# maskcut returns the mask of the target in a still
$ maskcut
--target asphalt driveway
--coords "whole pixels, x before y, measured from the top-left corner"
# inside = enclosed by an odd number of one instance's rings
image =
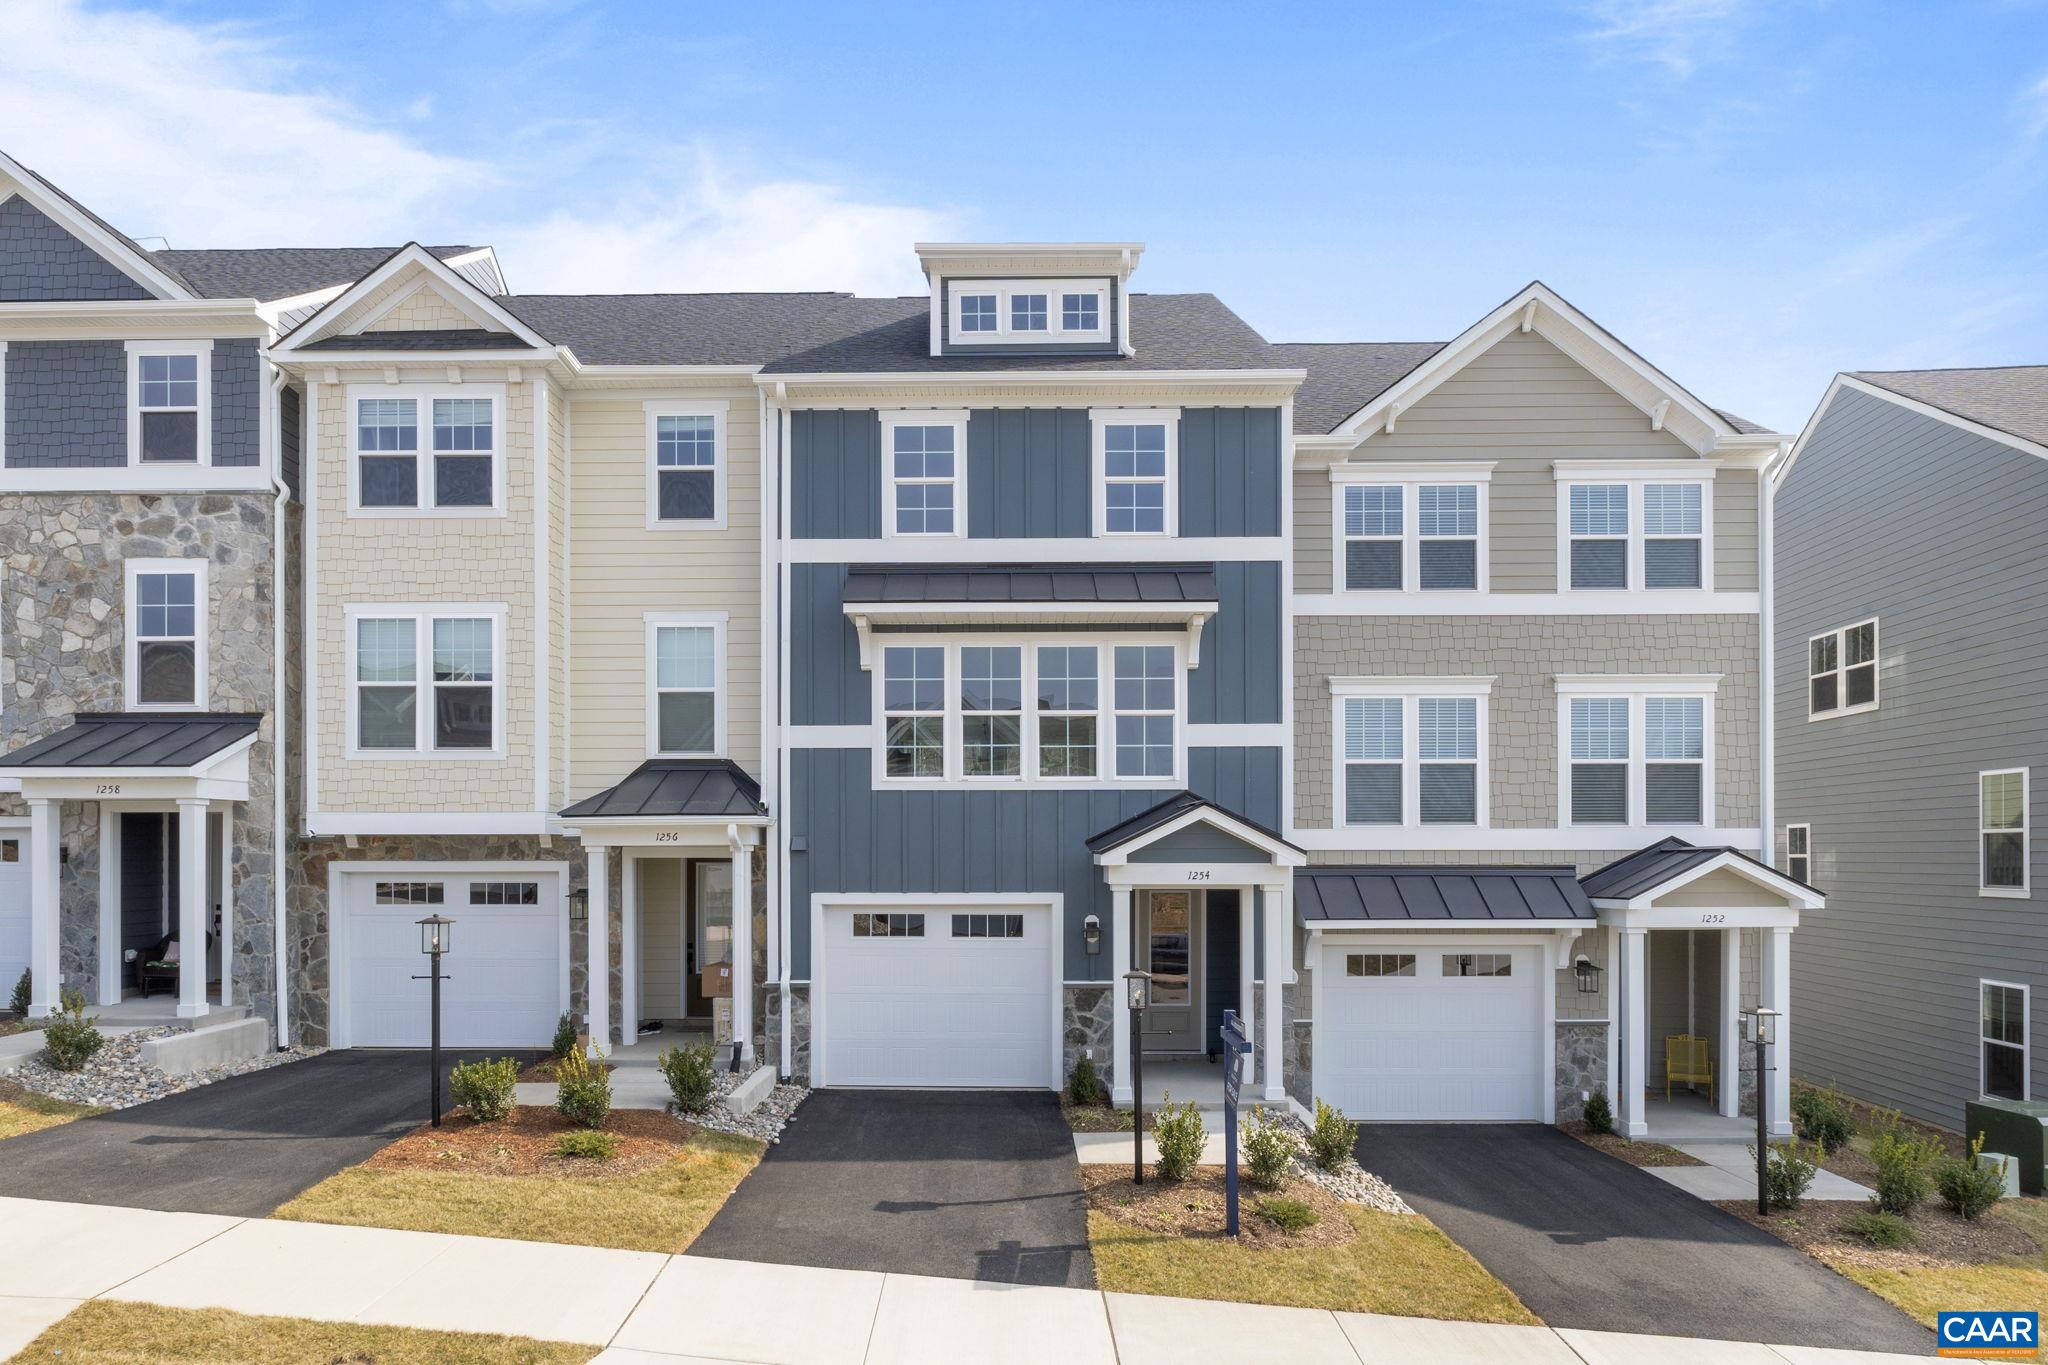
[[[199,1087],[149,1103],[10,1139],[0,1146],[0,1195],[238,1216],[262,1216],[346,1166],[356,1164],[424,1120],[429,1106],[426,1054],[419,1052],[354,1050],[331,1053]],[[445,1066],[485,1054],[443,1053]]]
[[[1545,1125],[1362,1125],[1356,1151],[1361,1165],[1389,1181],[1406,1200],[1470,1252],[1551,1326],[1929,1354],[1934,1335],[1884,1301],[1732,1215]]]
[[[1006,1283],[1094,1288],[1095,1280],[1072,1138],[1052,1094],[991,1091],[892,1091],[822,1090],[805,1101],[794,1121],[688,1250],[694,1255],[798,1265],[874,1270]]]

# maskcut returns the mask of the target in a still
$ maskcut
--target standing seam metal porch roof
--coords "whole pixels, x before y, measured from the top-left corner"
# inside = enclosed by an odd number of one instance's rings
[[[1091,853],[1099,854],[1132,842],[1191,811],[1211,810],[1291,849],[1301,850],[1278,832],[1223,805],[1183,789],[1155,805],[1122,820],[1088,837],[1084,843]]]
[[[1580,920],[1594,922],[1598,917],[1575,873],[1570,867],[1483,867],[1319,866],[1298,870],[1295,881],[1295,911],[1299,922],[1489,922]]]
[[[733,761],[721,759],[656,758],[646,761],[620,782],[558,812],[562,819],[648,819],[695,817],[710,819],[760,816],[766,813],[758,783]]]
[[[1653,890],[1672,879],[1703,864],[1731,854],[1787,881],[1797,880],[1737,848],[1722,846],[1695,846],[1673,835],[1606,865],[1586,875],[1582,883],[1588,895],[1600,899],[1629,900]]]
[[[77,769],[115,768],[182,769],[193,767],[257,732],[262,716],[250,713],[188,713],[132,712],[128,713],[81,713],[66,728],[0,757],[0,768]]]
[[[1099,565],[1071,564],[953,565],[862,565],[849,571],[842,598],[847,603],[970,603],[1041,602],[1162,604],[1211,603],[1217,601],[1217,575],[1213,564]]]

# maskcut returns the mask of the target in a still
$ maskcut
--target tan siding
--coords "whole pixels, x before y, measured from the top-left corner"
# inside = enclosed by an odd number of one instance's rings
[[[363,330],[366,332],[398,332],[424,330],[442,330],[479,329],[471,318],[431,285],[423,285],[393,309]]]
[[[1656,899],[1657,907],[1784,907],[1786,898],[1728,870],[1713,872]]]
[[[1759,591],[1758,472],[1753,470],[1727,469],[1718,473],[1714,483],[1714,588],[1718,591]]]
[[[569,523],[570,489],[569,447],[570,395],[559,388],[550,387],[548,413],[548,505],[549,527],[548,564],[550,658],[549,663],[549,721],[551,749],[547,778],[549,810],[560,810],[567,802],[565,778],[568,755],[574,743],[570,725],[569,617]]]
[[[1324,465],[1318,464],[1311,468],[1297,469],[1294,474],[1293,520],[1294,550],[1294,592],[1319,594],[1333,592],[1333,569],[1334,509],[1333,488]]]

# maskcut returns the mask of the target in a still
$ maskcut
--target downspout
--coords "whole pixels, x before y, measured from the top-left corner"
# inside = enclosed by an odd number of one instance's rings
[[[1783,442],[1759,471],[1760,619],[1761,772],[1760,777],[1760,859],[1768,865],[1776,867],[1775,819],[1775,724],[1774,663],[1775,580],[1774,563],[1774,505],[1777,469],[1787,449]]]
[[[273,940],[275,1039],[278,1050],[290,1048],[286,958],[288,844],[292,837],[286,826],[287,741],[286,736],[286,558],[287,510],[290,492],[281,475],[282,427],[280,405],[286,379],[280,370],[273,373],[270,400],[278,416],[272,423],[273,448],[270,454],[270,474],[274,497],[274,526],[272,562],[273,662],[273,881],[274,919]]]

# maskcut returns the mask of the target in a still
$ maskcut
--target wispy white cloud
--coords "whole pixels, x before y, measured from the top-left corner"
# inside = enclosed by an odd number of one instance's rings
[[[1747,6],[1747,0],[1595,0],[1584,9],[1594,26],[1585,33],[1586,40],[1601,56],[1649,63],[1682,80],[1729,50],[1734,26]]]
[[[2048,74],[2043,74],[2021,93],[2018,106],[2028,140],[2038,140],[2048,133]]]

